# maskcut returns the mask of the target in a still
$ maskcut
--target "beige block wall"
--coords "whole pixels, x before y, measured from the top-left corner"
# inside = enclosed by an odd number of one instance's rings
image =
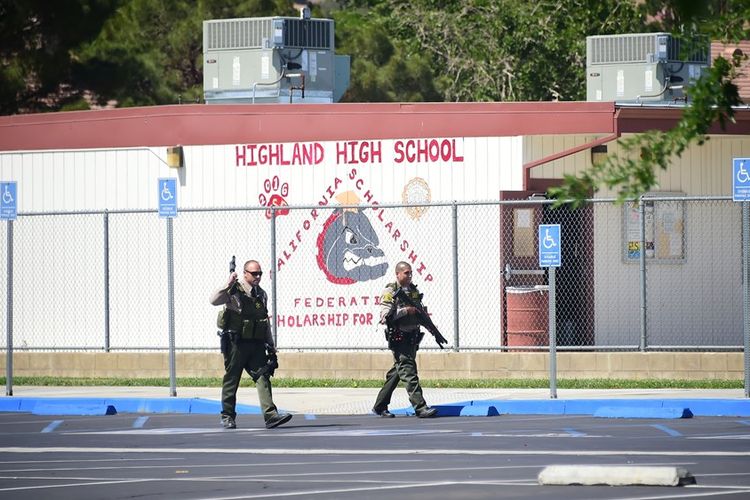
[[[680,352],[616,352],[580,353],[560,352],[557,357],[558,378],[677,379],[695,380],[700,379],[742,380],[744,376],[744,358],[741,352],[720,353]],[[101,353],[14,352],[12,374],[16,377],[38,376],[61,377],[120,378],[169,378],[169,359],[167,353]],[[423,379],[544,379],[549,377],[549,357],[548,353],[470,352],[448,352],[421,352],[418,356],[419,373]],[[275,376],[286,378],[352,379],[381,379],[393,362],[389,351],[357,352],[279,352],[280,367]],[[176,353],[176,377],[220,377],[223,373],[223,361],[220,353]],[[0,356],[0,369],[5,373],[7,356]]]

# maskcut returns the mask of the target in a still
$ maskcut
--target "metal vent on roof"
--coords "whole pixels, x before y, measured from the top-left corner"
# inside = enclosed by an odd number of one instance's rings
[[[206,46],[203,50],[217,50],[251,48],[269,48],[263,46],[273,40],[274,46],[288,48],[301,48],[331,50],[332,46],[331,34],[332,30],[332,20],[323,20],[284,18],[249,18],[247,19],[237,19],[210,21],[206,23]],[[280,23],[282,27],[282,39],[277,38],[274,28],[275,23]]]
[[[284,42],[284,47],[291,47],[321,49],[327,50],[331,49],[331,22],[327,20],[295,19],[285,19]]]
[[[272,29],[272,21],[269,17],[260,19],[235,19],[229,20],[213,21],[206,23],[207,35],[207,46],[203,50],[214,50],[244,48],[261,48],[263,44],[263,40],[271,37]]]
[[[620,63],[644,63],[682,61],[681,42],[667,33],[649,33],[647,34],[636,34],[593,36],[587,38],[588,46],[588,65]],[[684,62],[708,65],[709,61],[709,44],[701,44]]]

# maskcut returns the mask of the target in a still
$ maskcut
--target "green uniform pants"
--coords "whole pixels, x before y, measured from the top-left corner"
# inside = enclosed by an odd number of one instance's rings
[[[421,413],[427,407],[419,380],[417,370],[416,357],[417,345],[414,345],[409,342],[400,342],[392,346],[392,351],[394,359],[394,364],[387,373],[385,383],[379,392],[375,402],[374,409],[379,411],[387,409],[394,391],[397,387],[400,381],[404,382],[410,402],[417,414]]]
[[[221,414],[235,418],[236,396],[243,370],[247,371],[249,376],[250,370],[257,370],[265,365],[267,361],[264,341],[258,340],[240,340],[231,343],[230,352],[225,356],[225,374],[223,378],[222,395],[222,410]],[[257,380],[256,385],[261,410],[266,421],[278,413],[272,399],[272,390],[269,376],[262,376]]]

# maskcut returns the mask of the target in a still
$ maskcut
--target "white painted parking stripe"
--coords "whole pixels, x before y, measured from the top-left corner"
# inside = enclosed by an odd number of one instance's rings
[[[564,428],[563,430],[572,437],[582,437],[586,436],[586,434],[575,430],[571,428]]]
[[[739,420],[738,423],[745,425],[750,425],[750,420]]]
[[[148,416],[140,416],[135,420],[133,424],[133,428],[142,428],[146,422],[149,418]]]
[[[0,491],[11,491],[32,490],[41,489],[60,488],[73,487],[77,488],[83,486],[109,485],[116,484],[147,482],[155,481],[155,479],[129,479],[125,480],[100,481],[83,483],[81,482],[68,484],[46,485],[29,486],[23,487],[0,488]]]
[[[651,427],[655,428],[664,432],[671,436],[675,437],[679,437],[683,435],[679,432],[665,425],[661,424],[652,424]]]
[[[613,436],[607,435],[590,435],[583,433],[578,433],[574,432],[558,433],[539,433],[535,434],[491,433],[478,433],[472,434],[472,436],[477,435],[477,436],[488,437],[533,438],[568,438],[575,437],[598,438],[610,438]]]
[[[414,435],[456,433],[456,430],[450,430],[428,429],[424,430],[404,429],[353,429],[331,430],[299,431],[288,428],[283,432],[276,433],[276,437],[289,437],[293,438],[305,436],[341,437],[384,436]],[[224,433],[228,430],[221,428],[165,428],[145,429],[138,428],[134,429],[109,430],[101,431],[73,431],[65,434],[72,435],[164,435],[187,434],[203,434]],[[266,433],[266,429],[256,428],[247,429],[232,429],[231,433]]]
[[[750,434],[735,434],[731,435],[722,435],[700,436],[696,436],[688,437],[688,439],[714,440],[743,440],[750,439]]]
[[[93,447],[0,447],[0,453],[142,453],[189,454],[224,454],[279,455],[368,455],[388,456],[395,455],[464,455],[497,456],[513,455],[582,456],[669,456],[685,457],[686,451],[619,450],[525,450],[511,449],[507,450],[491,449],[390,449],[295,449],[275,448],[253,449],[242,448],[238,449],[214,448],[153,448]],[[689,456],[718,457],[750,457],[750,451],[702,451],[698,450],[689,452]]]
[[[93,462],[102,462],[115,461],[120,462],[127,461],[136,462],[156,460],[161,461],[170,461],[168,465],[158,465],[154,464],[144,465],[123,465],[94,467],[90,466],[70,467],[56,467],[42,468],[38,467],[21,469],[2,469],[0,474],[27,472],[73,471],[84,470],[111,470],[170,469],[183,464],[175,463],[185,459],[179,458],[139,459],[126,459],[122,458],[114,460],[101,459],[91,460]],[[403,463],[414,464],[419,464],[425,461],[420,459],[391,459],[387,460],[351,460],[327,461],[326,464],[367,465],[384,463],[389,464]],[[295,462],[283,462],[261,463],[254,464],[252,468],[291,466],[309,466],[310,462],[299,461]],[[188,466],[192,469],[219,468],[227,468],[228,464],[198,464],[192,463]],[[64,463],[78,463],[83,461],[77,460],[70,460],[66,461],[56,461]],[[526,466],[503,466],[503,468],[518,468]],[[50,463],[41,461],[23,462],[24,463]]]
[[[48,433],[52,432],[60,425],[65,421],[61,420],[54,420],[41,431],[43,433]]]
[[[228,479],[237,480],[249,480],[262,479],[267,482],[280,482],[284,483],[297,482],[331,482],[331,479],[320,479],[327,477],[339,478],[343,476],[352,481],[351,476],[388,475],[405,474],[462,471],[483,471],[529,469],[538,470],[538,465],[515,465],[511,466],[486,466],[452,467],[397,468],[353,470],[326,472],[317,471],[313,472],[286,473],[279,478],[269,476],[269,474],[275,475],[275,471],[269,471],[265,473],[245,474],[228,474],[210,477],[200,476],[193,478],[180,478],[184,480],[215,481],[223,481]],[[0,474],[0,479],[31,479],[38,480],[42,479],[91,481],[100,480],[104,478],[60,476],[50,477],[22,475],[15,473],[11,476]],[[104,470],[112,470],[112,466],[105,468],[86,468],[85,471]],[[77,472],[74,470],[60,469],[56,472]],[[124,480],[127,478],[109,478],[107,480]],[[40,472],[43,470],[31,470],[27,472]],[[385,482],[381,479],[376,479],[378,483]],[[370,463],[361,463],[358,465],[370,465]],[[391,481],[399,484],[404,481]],[[138,469],[130,467],[122,469]],[[6,473],[18,471],[2,471]],[[361,479],[357,481],[370,481]],[[534,480],[530,478],[526,480]]]
[[[435,487],[471,484],[462,482],[450,481],[441,481],[439,482],[432,482],[414,483],[395,485],[383,485],[376,487],[363,487],[324,489],[277,493],[263,493],[255,495],[249,495],[225,497],[211,497],[205,500],[232,500],[262,498],[275,498],[299,496],[305,497],[315,495],[329,496],[338,493],[346,493],[367,492],[402,489],[431,488]],[[513,484],[518,486],[518,483]]]

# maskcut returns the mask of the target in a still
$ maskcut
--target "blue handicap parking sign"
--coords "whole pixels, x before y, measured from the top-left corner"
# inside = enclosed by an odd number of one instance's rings
[[[539,267],[560,267],[561,263],[561,233],[559,224],[550,224],[548,225],[539,225],[538,245],[539,263]]]
[[[159,178],[158,183],[158,205],[159,217],[166,218],[173,218],[177,216],[177,186],[175,178]]]
[[[0,219],[11,220],[15,220],[17,217],[17,184],[14,180],[13,182],[0,182]]]
[[[750,201],[750,158],[733,158],[733,201]]]

